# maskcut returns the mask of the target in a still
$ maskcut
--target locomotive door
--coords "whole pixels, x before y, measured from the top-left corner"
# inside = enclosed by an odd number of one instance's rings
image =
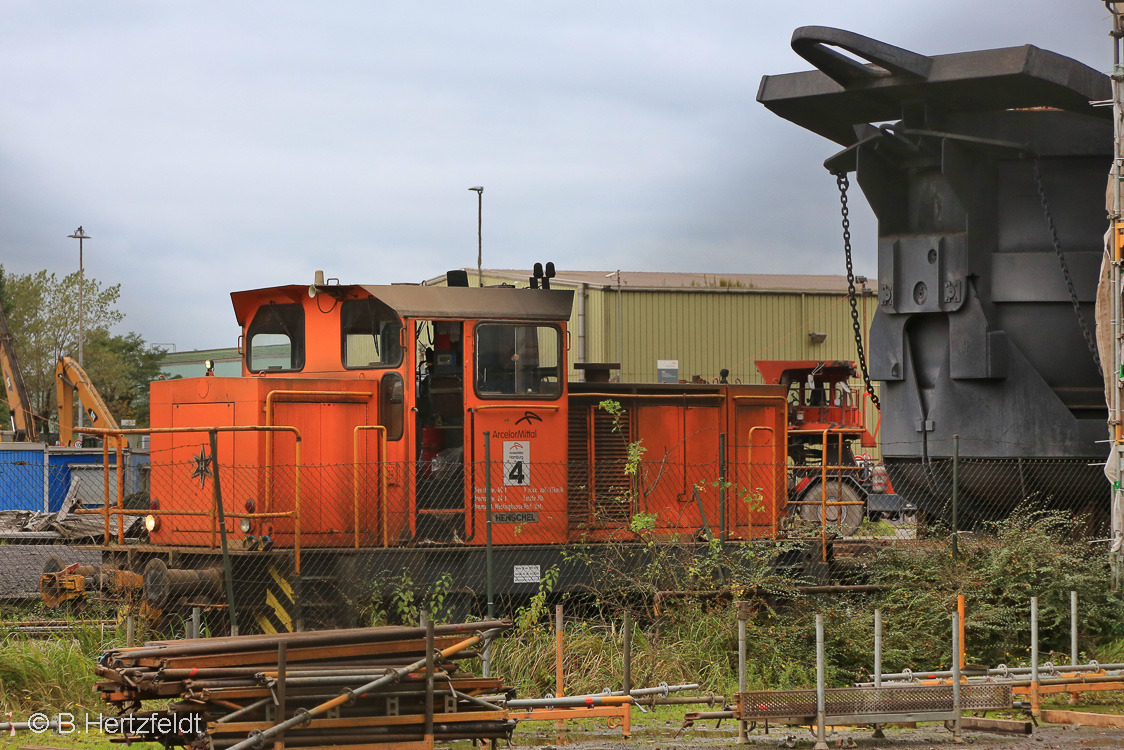
[[[448,542],[464,538],[465,520],[464,392],[465,376],[463,325],[461,321],[415,320],[415,368],[417,380],[416,427],[414,431],[415,479],[415,537],[420,540]]]
[[[729,501],[731,534],[735,538],[758,538],[772,535],[787,509],[787,485],[786,404],[785,399],[744,395],[734,397],[735,408],[728,466],[729,495],[739,501]]]

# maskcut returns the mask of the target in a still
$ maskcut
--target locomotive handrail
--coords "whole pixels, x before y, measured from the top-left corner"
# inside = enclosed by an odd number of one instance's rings
[[[225,517],[258,519],[271,518],[294,518],[294,566],[296,574],[300,574],[301,560],[300,536],[301,532],[301,502],[300,487],[302,438],[298,429],[293,426],[230,425],[226,426],[148,428],[123,429],[97,428],[81,428],[74,431],[84,434],[108,436],[211,432],[288,432],[294,435],[295,445],[294,507],[293,511],[269,512],[225,513]],[[73,512],[77,515],[105,515],[104,545],[110,545],[110,516],[145,515],[211,516],[212,522],[210,548],[216,547],[218,506],[212,495],[212,507],[210,511],[196,511],[161,509],[128,509],[123,507],[122,461],[118,460],[118,505],[111,508],[109,501],[108,473],[105,474],[105,503],[102,510],[78,508]],[[118,529],[119,544],[123,544],[124,523],[119,518]],[[103,440],[103,456],[107,464],[108,450]],[[118,440],[119,455],[123,441]],[[218,468],[216,463],[215,476],[217,482]]]
[[[532,405],[525,403],[514,403],[510,404],[482,404],[471,408],[476,410],[493,409],[516,409],[531,410],[529,409],[556,411],[562,408],[558,405],[546,404],[540,405],[536,404]]]
[[[283,397],[279,400],[287,402],[299,401],[298,397],[330,397],[326,400],[312,402],[327,403],[359,403],[370,400],[375,395],[371,392],[363,391],[334,391],[283,389],[277,389],[269,392],[266,396],[263,408],[266,416],[266,427],[273,427],[273,406],[275,402],[275,397]],[[263,504],[266,511],[270,511],[272,502],[272,460],[273,444],[271,431],[266,438],[266,447],[265,466],[266,470],[265,493]]]
[[[748,435],[748,463],[752,464],[753,437],[756,430],[768,431],[773,437],[774,457],[774,467],[783,466],[777,453],[779,445],[775,438],[775,431],[773,427],[764,425],[758,425],[750,428]],[[776,540],[777,535],[776,503],[774,497],[774,502],[770,503],[771,512],[770,514],[773,539]],[[774,486],[774,495],[776,491],[776,487]]]
[[[581,397],[626,398],[667,399],[706,398],[712,399],[715,398],[726,398],[725,394],[720,392],[699,394],[695,393],[673,394],[654,394],[618,393],[578,392],[570,395]],[[743,397],[746,398],[758,398],[756,397]],[[772,397],[760,397],[763,398],[774,398]]]
[[[353,431],[353,485],[354,507],[354,548],[359,549],[359,436],[361,431],[372,430],[379,432],[379,463],[380,483],[379,504],[381,520],[383,547],[388,547],[388,509],[386,463],[387,429],[382,425],[357,425]]]

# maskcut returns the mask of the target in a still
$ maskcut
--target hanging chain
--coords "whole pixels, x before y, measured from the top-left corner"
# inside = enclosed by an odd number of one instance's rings
[[[857,306],[855,280],[853,268],[848,199],[849,180],[846,172],[836,173],[837,185],[840,193],[841,213],[841,221],[845,253],[848,287],[848,296],[858,359],[866,390],[874,407],[880,412],[880,401],[873,387],[868,371],[863,343],[862,331]]]
[[[1097,344],[1092,332],[1088,326],[1080,307],[1080,304],[1050,209],[1045,190],[1038,159],[1034,157],[1033,166],[1033,172],[1037,190],[1051,237],[1053,247],[1062,271],[1072,305],[1084,338],[1098,370],[1102,369]]]

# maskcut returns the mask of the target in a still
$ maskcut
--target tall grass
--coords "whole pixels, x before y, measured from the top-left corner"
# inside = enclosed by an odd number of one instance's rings
[[[101,701],[94,688],[97,678],[94,671],[97,657],[106,650],[124,642],[123,633],[114,628],[76,626],[64,634],[40,639],[30,638],[10,630],[0,620],[0,710],[24,713],[37,710],[66,710],[99,708]]]
[[[949,550],[890,550],[867,563],[865,576],[888,588],[877,595],[800,596],[793,582],[767,581],[772,594],[748,598],[747,673],[749,688],[776,689],[813,686],[815,673],[814,615],[824,614],[829,684],[844,685],[869,678],[873,663],[873,610],[882,610],[884,627],[883,661],[886,671],[942,669],[951,665],[951,617],[958,593],[967,596],[966,650],[969,663],[1018,665],[1028,662],[1030,646],[1029,597],[1039,597],[1040,649],[1048,660],[1051,649],[1069,655],[1069,591],[1078,590],[1082,649],[1086,658],[1097,658],[1103,663],[1124,661],[1124,599],[1109,589],[1104,549],[1080,539],[1081,518],[1028,504],[973,542],[961,544],[959,559],[953,561]],[[687,599],[656,615],[646,606],[633,608],[642,625],[634,632],[633,686],[699,681],[703,689],[729,695],[736,685],[736,615],[733,607]],[[566,623],[564,639],[564,673],[567,693],[592,692],[621,686],[619,617],[608,615]],[[495,647],[495,671],[525,695],[538,696],[554,691],[554,633],[549,624],[528,623]],[[710,582],[712,591],[725,586],[736,592],[762,591],[762,569],[724,565],[726,580]],[[600,577],[607,585],[595,593],[599,601],[628,602],[623,575]],[[705,592],[705,583],[697,574],[689,581],[693,589]],[[597,577],[597,559],[586,560]],[[601,563],[619,570],[618,560]]]

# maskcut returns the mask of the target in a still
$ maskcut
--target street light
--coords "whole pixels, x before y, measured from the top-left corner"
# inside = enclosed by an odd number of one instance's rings
[[[482,194],[484,189],[481,185],[468,188],[471,191],[477,192],[478,196],[478,286],[483,287],[482,270]]]
[[[83,227],[79,226],[77,230],[67,238],[79,239],[80,249],[79,288],[78,315],[78,362],[80,367],[84,366],[83,348],[84,342],[84,240],[92,238],[84,232]],[[84,427],[84,408],[80,407],[78,411],[78,428]]]

